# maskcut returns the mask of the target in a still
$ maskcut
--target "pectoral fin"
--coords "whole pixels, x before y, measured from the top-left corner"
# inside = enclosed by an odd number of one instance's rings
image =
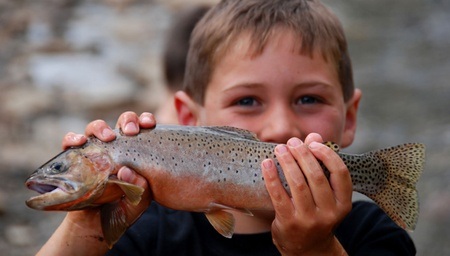
[[[107,183],[110,183],[118,185],[125,194],[126,196],[129,200],[132,205],[136,205],[141,201],[141,197],[144,191],[142,187],[122,181],[116,178],[110,177],[110,178]]]

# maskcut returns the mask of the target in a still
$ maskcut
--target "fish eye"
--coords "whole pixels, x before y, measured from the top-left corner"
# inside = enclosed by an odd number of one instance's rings
[[[67,169],[63,163],[59,162],[54,162],[56,163],[51,164],[49,169],[51,173],[57,174],[58,173],[62,173],[66,171]]]

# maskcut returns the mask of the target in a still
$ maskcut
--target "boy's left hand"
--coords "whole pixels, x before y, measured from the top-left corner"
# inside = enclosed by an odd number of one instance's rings
[[[282,168],[291,191],[291,197],[281,183],[275,166],[272,160],[268,159],[264,160],[262,165],[266,186],[271,198],[275,211],[275,219],[272,224],[272,235],[274,243],[283,255],[313,254],[342,255],[347,254],[332,232],[350,211],[352,206],[352,183],[349,171],[339,156],[333,150],[322,144],[322,137],[317,134],[310,134],[306,138],[304,143],[296,138],[290,139],[286,145],[278,145],[275,149],[275,154]],[[320,165],[320,160],[330,172],[330,177],[328,181]]]

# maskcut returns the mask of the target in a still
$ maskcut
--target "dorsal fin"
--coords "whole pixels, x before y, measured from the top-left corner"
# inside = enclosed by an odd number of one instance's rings
[[[233,127],[227,126],[209,126],[203,128],[208,129],[216,132],[223,133],[230,135],[239,137],[244,139],[253,140],[259,141],[259,140],[256,135],[256,134],[247,130]]]

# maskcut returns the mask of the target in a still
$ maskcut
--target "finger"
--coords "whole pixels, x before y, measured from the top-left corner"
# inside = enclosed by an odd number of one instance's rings
[[[278,145],[275,149],[275,154],[281,166],[287,182],[289,186],[291,193],[292,198],[294,202],[294,207],[301,212],[306,213],[310,211],[314,208],[314,202],[309,186],[305,177],[303,171],[294,158],[294,157],[286,145]],[[302,142],[299,140],[300,144]]]
[[[127,219],[128,223],[133,223],[145,210],[150,205],[151,199],[148,182],[143,176],[139,175],[134,171],[127,167],[122,167],[117,174],[119,179],[124,181],[144,188],[144,192],[142,196],[141,200],[138,205],[133,205],[130,200],[126,197],[122,200],[127,210]]]
[[[85,136],[81,134],[77,134],[72,132],[68,132],[64,137],[62,142],[62,146],[63,150],[64,150],[70,147],[80,146],[84,144],[87,140],[86,136]]]
[[[314,156],[321,161],[330,172],[330,178],[329,182],[334,193],[336,200],[341,203],[347,205],[351,202],[352,192],[352,182],[350,174],[347,167],[337,153],[332,150],[332,149],[321,143],[315,142],[310,142],[309,147]]]
[[[148,129],[148,128],[152,128],[155,127],[156,123],[156,121],[154,115],[148,112],[143,112],[139,117],[139,123],[140,127]]]
[[[304,144],[297,138],[293,138],[288,141],[289,150],[292,154],[303,172],[304,176],[305,176],[314,202],[317,207],[321,208],[330,206],[334,204],[334,199],[330,185],[324,173],[322,168],[314,155],[309,149],[306,144]]]
[[[120,180],[145,188],[143,189],[147,189],[148,188],[148,184],[146,179],[142,176],[141,175],[137,175],[137,173],[129,168],[124,166],[118,172],[117,176]]]
[[[266,188],[269,194],[275,211],[278,216],[285,218],[293,211],[293,207],[290,198],[283,185],[279,177],[277,169],[272,159],[266,159],[261,163],[262,171]]]
[[[277,157],[279,160],[290,188],[295,207],[302,212],[306,213],[310,211],[314,208],[314,202],[312,194],[307,180],[303,170],[301,168],[287,146],[286,147],[287,152],[280,154],[279,151],[276,151]],[[300,147],[302,144],[301,140],[297,140]]]
[[[139,118],[136,113],[129,111],[121,114],[117,122],[116,127],[116,128],[120,128],[125,135],[135,135],[139,133]]]
[[[321,143],[323,143],[323,139],[322,138],[319,134],[316,133],[312,133],[308,135],[307,136],[304,141],[305,144],[308,145],[312,142],[315,141]]]
[[[86,128],[85,131],[86,136],[94,136],[101,140],[106,142],[114,140],[116,136],[112,129],[111,128],[105,121],[101,120],[96,120],[89,123]]]

